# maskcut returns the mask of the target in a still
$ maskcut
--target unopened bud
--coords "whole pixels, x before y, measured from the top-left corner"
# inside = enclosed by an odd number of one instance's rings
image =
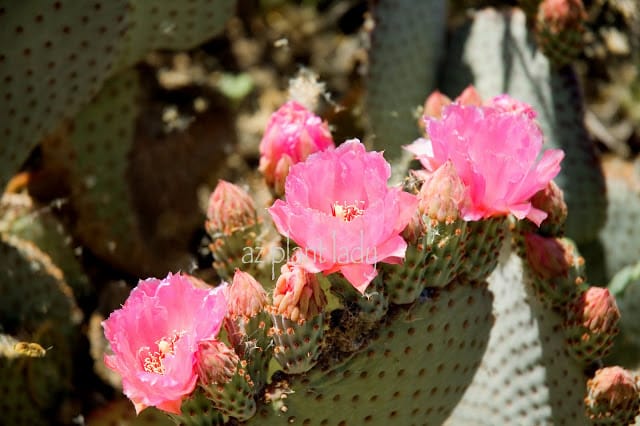
[[[273,309],[272,313],[281,315],[295,322],[300,322],[314,317],[322,313],[327,302],[326,297],[317,279],[313,273],[308,272],[300,266],[292,262],[290,262],[282,266],[280,275],[277,281],[273,296]]]
[[[424,115],[435,118],[440,118],[442,113],[442,109],[446,106],[452,103],[451,99],[439,91],[435,90],[432,94],[428,96],[424,104]],[[424,126],[422,119],[420,123]]]
[[[201,383],[205,386],[213,384],[224,384],[230,381],[236,373],[238,364],[240,360],[237,354],[223,342],[216,340],[207,340],[198,343],[198,350],[196,354],[196,367]]]
[[[467,195],[467,189],[461,179],[456,172],[455,167],[451,161],[447,161],[430,175],[425,181],[418,195],[418,210],[421,214],[426,216],[439,222],[452,222],[459,218],[463,207],[469,202]]]
[[[640,410],[640,390],[638,386],[637,379],[631,372],[617,366],[598,369],[593,378],[587,381],[588,393],[585,402],[588,415],[595,425],[603,424],[620,425],[632,424]]]
[[[582,30],[584,22],[587,16],[582,0],[545,0],[539,5],[538,12],[538,22],[544,23],[545,29],[555,35],[560,34],[568,30]]]
[[[229,288],[228,297],[228,315],[233,318],[238,317],[242,317],[249,318],[254,316],[263,311],[267,304],[267,294],[262,285],[251,275],[236,268],[232,284]]]
[[[236,185],[221,179],[210,197],[207,212],[207,218],[206,227],[208,232],[212,235],[221,232],[229,236],[234,230],[254,225],[257,221],[257,215],[255,205],[248,193]]]
[[[573,247],[556,238],[548,238],[532,233],[527,233],[525,236],[526,254],[528,262],[532,269],[543,279],[550,279],[556,277],[564,277],[568,275],[569,268],[574,264],[574,256]]]
[[[547,217],[542,222],[540,226],[541,232],[547,235],[559,235],[562,231],[563,226],[567,217],[568,211],[564,198],[563,192],[554,181],[550,181],[545,188],[534,195],[531,200],[532,207],[539,209],[547,213]]]
[[[590,287],[576,299],[570,308],[570,317],[579,322],[586,328],[595,333],[605,333],[613,335],[617,333],[617,324],[620,318],[620,314],[614,297],[607,288],[597,287]]]
[[[464,89],[462,93],[454,101],[465,106],[482,106],[482,98],[473,85],[469,85],[468,87]]]

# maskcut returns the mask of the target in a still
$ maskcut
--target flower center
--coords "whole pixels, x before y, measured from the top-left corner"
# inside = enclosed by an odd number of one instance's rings
[[[157,346],[157,350],[152,352],[148,347],[141,348],[141,351],[146,350],[147,355],[143,360],[143,369],[149,373],[164,374],[165,370],[163,362],[167,354],[174,354],[174,345],[179,339],[182,333],[175,332],[169,337],[164,337],[155,342]]]
[[[349,222],[355,218],[362,215],[365,211],[361,208],[364,204],[364,201],[355,201],[351,204],[335,202],[334,202],[331,207],[332,216],[341,218],[344,222]]]

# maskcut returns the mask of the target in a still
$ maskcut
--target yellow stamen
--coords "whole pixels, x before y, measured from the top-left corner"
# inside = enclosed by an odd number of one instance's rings
[[[355,218],[362,215],[364,212],[364,210],[358,206],[361,206],[365,203],[361,201],[357,201],[352,204],[348,204],[344,201],[342,204],[338,202],[334,202],[331,207],[332,215],[340,218],[346,222],[349,222]]]
[[[174,346],[180,337],[182,333],[176,333],[169,337],[164,337],[155,342],[158,349],[157,351],[152,351],[147,347],[141,348],[140,352],[146,352],[147,356],[143,360],[143,369],[148,372],[159,374],[165,374],[165,368],[163,362],[167,354],[174,354]]]

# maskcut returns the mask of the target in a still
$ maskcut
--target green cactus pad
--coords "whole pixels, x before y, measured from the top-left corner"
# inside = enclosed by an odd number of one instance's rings
[[[305,375],[291,376],[283,382],[274,377],[274,384],[267,394],[267,405],[262,406],[248,424],[267,424],[334,425],[439,424],[446,418],[458,401],[473,377],[479,361],[486,348],[485,343],[492,324],[491,305],[492,299],[485,286],[454,283],[431,297],[421,298],[407,310],[402,309],[387,315],[388,323],[381,324],[368,346],[339,365],[332,363],[331,348],[326,348],[324,361]],[[274,398],[279,393],[287,398]]]
[[[374,10],[375,29],[371,35],[371,46],[369,56],[369,66],[365,106],[375,149],[384,150],[389,159],[400,158],[402,151],[401,146],[411,143],[419,136],[415,112],[418,107],[422,105],[427,96],[435,87],[438,65],[441,59],[442,49],[445,36],[446,4],[445,0],[424,0],[419,2],[408,0],[381,0],[376,2]]]
[[[253,317],[249,318],[239,318],[233,319],[227,318],[225,321],[225,329],[232,345],[236,353],[247,362],[245,369],[250,376],[256,389],[261,389],[267,380],[267,374],[269,363],[273,354],[273,337],[267,336],[272,324],[271,317],[264,310]]]
[[[72,291],[62,279],[62,273],[47,256],[31,243],[12,237],[4,236],[0,242],[0,321],[3,331],[8,331],[28,341],[39,344],[38,353],[35,357],[16,357],[6,346],[15,341],[9,338],[0,339],[0,346],[5,346],[0,352],[0,397],[3,407],[3,420],[13,424],[50,424],[50,416],[61,403],[66,392],[71,389],[72,365],[70,344],[74,336],[75,326],[81,318],[81,313],[75,304]]]
[[[222,384],[211,384],[203,388],[206,397],[212,402],[214,407],[223,415],[233,417],[241,421],[247,420],[254,415],[256,410],[255,391],[255,387],[245,369],[242,365],[242,360],[237,367],[238,369],[229,382]]]
[[[211,401],[206,398],[203,391],[197,389],[188,399],[184,400],[181,406],[181,415],[168,414],[174,421],[176,425],[183,426],[221,426],[226,424],[223,415],[213,408]]]
[[[64,119],[73,117],[98,91],[109,77],[142,59],[149,51],[157,49],[190,49],[219,33],[228,19],[234,13],[235,0],[198,0],[185,3],[166,1],[113,0],[99,1],[77,5],[67,1],[58,1],[50,4],[34,1],[18,2],[2,2],[0,18],[0,76],[3,82],[3,101],[0,114],[8,120],[0,129],[6,142],[0,148],[0,188],[4,187],[11,175],[16,172],[43,136],[57,128]]]
[[[431,287],[443,287],[449,284],[468,268],[466,255],[470,236],[469,233],[472,229],[466,221],[458,220],[451,223],[442,223],[430,224],[421,244],[424,248],[426,254],[422,279],[424,286]],[[477,276],[485,275],[481,271]]]
[[[537,118],[545,136],[547,147],[563,149],[566,155],[561,165],[562,169],[555,181],[564,192],[569,213],[566,224],[566,235],[579,243],[595,239],[605,220],[606,210],[606,201],[604,180],[595,146],[590,139],[583,122],[584,109],[582,96],[576,76],[572,68],[566,67],[555,69],[551,67],[548,60],[535,46],[531,32],[526,27],[524,14],[517,9],[502,13],[491,8],[475,13],[472,23],[459,29],[453,36],[446,65],[443,85],[445,93],[455,96],[472,83],[484,99],[503,93],[507,93],[517,99],[531,105],[538,114]]]
[[[382,265],[382,278],[385,284],[385,291],[388,295],[389,303],[404,304],[412,303],[420,294],[425,287],[443,287],[455,280],[457,276],[465,270],[464,266],[467,222],[459,220],[449,223],[439,223],[424,216],[425,235],[418,242],[416,246],[409,245],[402,265]]]
[[[5,193],[0,200],[0,232],[18,237],[23,240],[32,242],[41,250],[49,255],[53,263],[62,270],[65,280],[73,290],[75,296],[79,298],[88,295],[91,290],[89,281],[78,260],[71,244],[73,240],[63,225],[57,219],[52,212],[56,205],[55,200],[51,206],[40,207],[34,204],[32,199],[27,194],[13,194]]]
[[[603,256],[592,260],[604,262],[607,280],[612,278],[616,273],[626,266],[632,265],[637,262],[640,251],[640,202],[640,161],[633,163],[617,159],[608,159],[604,164],[607,188],[608,202],[607,221],[599,236],[603,247]]]
[[[324,315],[320,314],[301,322],[296,322],[278,314],[272,314],[273,326],[272,332],[275,345],[274,352],[274,357],[280,364],[285,372],[291,374],[298,374],[306,372],[316,364],[323,348],[324,326]]]
[[[0,295],[0,322],[4,331],[11,332],[22,330],[28,333],[34,333],[45,321],[51,321],[60,332],[67,333],[80,321],[82,314],[76,305],[72,289],[67,284],[64,280],[62,271],[52,262],[50,258],[33,244],[15,237],[3,236],[0,242]]]
[[[500,263],[489,279],[489,288],[494,296],[494,313],[496,320],[489,339],[487,349],[474,380],[451,416],[445,424],[453,426],[467,424],[480,425],[535,425],[546,424],[578,426],[588,424],[584,412],[584,397],[586,381],[581,368],[565,351],[565,339],[561,329],[562,319],[560,315],[544,307],[525,284],[525,271],[521,260],[517,255],[504,251]]]
[[[467,223],[467,230],[464,235],[465,239],[463,243],[465,255],[465,259],[462,263],[467,279],[476,280],[485,280],[497,265],[501,248],[503,245],[507,232],[508,221],[506,217],[496,217],[477,221],[472,221]]]
[[[251,226],[234,230],[231,235],[226,235],[220,232],[211,232],[212,243],[210,245],[210,249],[214,257],[213,266],[220,277],[225,280],[231,281],[236,269],[240,269],[254,276],[261,276],[259,269],[260,263],[255,260],[262,258],[262,254],[259,249],[260,243],[258,240],[261,230],[261,224],[259,223]]]
[[[3,87],[1,91],[0,116],[4,118],[0,130],[3,140],[0,150],[0,189],[4,187],[10,177],[16,172],[45,134],[55,129],[64,119],[73,116],[99,89],[116,59],[119,41],[127,26],[126,13],[128,0],[93,1],[82,8],[70,1],[45,2],[33,1],[0,1],[0,77]]]
[[[235,0],[198,0],[186,2],[163,1],[129,0],[128,16],[129,26],[120,46],[117,68],[121,69],[133,65],[144,57],[149,51],[160,49],[181,50],[188,50],[218,34],[223,29],[226,22],[233,14],[235,10]]]
[[[389,265],[383,264],[379,273],[383,276],[382,280],[384,284],[385,291],[388,296],[388,302],[396,304],[406,304],[411,303],[416,300],[424,288],[424,284],[421,279],[425,255],[423,251],[411,245],[407,247],[404,261],[402,265]]]

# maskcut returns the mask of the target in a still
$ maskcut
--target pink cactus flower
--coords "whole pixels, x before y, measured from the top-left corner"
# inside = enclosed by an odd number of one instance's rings
[[[527,105],[504,95],[491,101],[488,106],[463,106],[455,103],[444,108],[441,120],[425,117],[429,139],[420,139],[406,148],[414,153],[428,172],[432,172],[450,160],[467,188],[470,201],[463,209],[462,216],[464,220],[477,220],[511,213],[519,219],[527,218],[538,226],[548,216],[545,212],[532,206],[530,199],[547,185],[560,171],[560,163],[565,154],[562,150],[550,149],[543,153],[541,159],[537,161],[543,142],[542,132],[534,120],[535,112]]]
[[[133,289],[123,307],[115,311],[102,324],[114,355],[106,355],[104,361],[107,366],[122,376],[123,392],[134,403],[137,414],[151,405],[168,412],[179,414],[182,400],[194,390],[198,377],[196,371],[196,357],[199,342],[213,339],[217,336],[226,312],[226,285],[213,289],[196,287],[186,275],[169,275],[163,280],[153,278],[140,281],[137,287]]]
[[[312,153],[335,147],[330,131],[326,122],[300,104],[294,101],[289,101],[283,105],[272,115],[260,144],[260,162],[259,169],[263,173],[268,184],[275,188],[276,193],[282,194],[285,180],[291,166],[296,163],[303,161]]]
[[[407,245],[400,233],[410,221],[417,204],[416,196],[404,192],[399,188],[389,188],[386,183],[390,176],[390,166],[379,152],[366,152],[364,145],[355,139],[344,143],[336,149],[314,154],[306,161],[293,166],[286,181],[285,190],[285,201],[277,200],[269,210],[279,232],[297,243],[300,248],[297,260],[310,272],[323,272],[327,274],[338,271],[362,294],[377,273],[375,267],[376,262],[399,263],[404,257]]]

